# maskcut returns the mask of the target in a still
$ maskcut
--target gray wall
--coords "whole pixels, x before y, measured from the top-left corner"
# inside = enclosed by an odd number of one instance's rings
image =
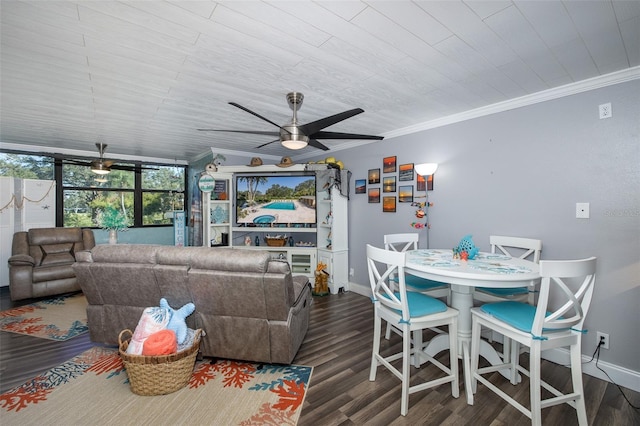
[[[600,359],[639,372],[640,312],[640,151],[639,133],[640,113],[640,81],[636,80],[563,98],[392,139],[358,148],[331,153],[353,172],[349,213],[350,266],[356,270],[351,282],[368,286],[364,249],[366,242],[380,246],[385,233],[414,231],[409,224],[413,221],[415,208],[405,203],[398,203],[396,213],[382,213],[382,204],[368,204],[366,195],[352,194],[355,179],[366,179],[368,168],[382,168],[382,157],[396,155],[398,164],[430,162],[440,163],[429,198],[436,205],[430,210],[432,227],[429,235],[431,248],[451,248],[466,234],[472,234],[476,245],[487,251],[489,234],[496,234],[538,238],[543,241],[542,259],[567,259],[598,256],[598,270],[595,294],[586,323],[590,333],[583,339],[583,353],[591,355],[595,347],[595,331],[609,333],[611,349],[602,351]],[[590,202],[591,218],[587,220],[575,218],[575,202]],[[613,118],[602,120],[598,119],[598,104],[612,102]],[[426,248],[426,231],[421,229],[421,246]]]

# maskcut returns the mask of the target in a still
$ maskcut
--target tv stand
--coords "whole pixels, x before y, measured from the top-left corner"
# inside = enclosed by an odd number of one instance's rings
[[[207,172],[215,181],[212,192],[202,192],[203,220],[203,245],[211,247],[227,246],[239,249],[268,250],[274,258],[286,259],[290,265],[293,273],[306,275],[313,283],[318,262],[325,264],[325,271],[329,273],[329,289],[332,294],[336,294],[343,290],[349,290],[348,277],[348,209],[347,198],[341,195],[339,189],[334,185],[336,174],[341,171],[325,165],[308,165],[300,164],[285,168],[270,165],[253,167],[245,166],[219,166],[217,172]],[[245,173],[288,173],[314,170],[316,177],[316,224],[290,227],[280,225],[234,226],[236,209],[234,192],[237,175]],[[289,241],[282,247],[268,246],[263,238],[267,235],[285,235],[293,237],[293,246],[289,246]],[[257,236],[260,246],[254,245]],[[244,243],[248,237],[250,245]]]

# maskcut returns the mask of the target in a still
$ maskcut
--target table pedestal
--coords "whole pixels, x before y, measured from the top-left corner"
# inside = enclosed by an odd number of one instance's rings
[[[463,366],[465,386],[468,405],[473,405],[470,369],[470,348],[472,323],[470,310],[473,306],[473,288],[469,286],[459,285],[451,285],[451,306],[459,311],[458,324],[458,351],[463,361]],[[440,334],[432,339],[424,348],[424,352],[430,356],[434,356],[440,352],[449,349],[449,337],[445,334]],[[488,361],[491,365],[495,365],[503,363],[502,359],[494,348],[486,340],[480,340],[480,355]],[[506,378],[511,380],[511,372],[508,368],[498,371]],[[519,373],[516,378],[516,384],[522,380]]]

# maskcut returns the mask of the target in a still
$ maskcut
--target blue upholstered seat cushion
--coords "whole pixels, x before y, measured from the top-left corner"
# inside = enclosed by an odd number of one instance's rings
[[[531,331],[536,311],[536,307],[525,303],[513,301],[503,301],[505,302],[488,303],[481,306],[480,309],[485,312],[521,331],[531,333]],[[543,329],[543,333],[565,331],[569,328],[562,328],[560,329]],[[546,338],[534,335],[534,337],[546,339]],[[547,311],[546,316],[552,314]]]
[[[439,300],[421,293],[407,291],[407,299],[409,310],[409,315],[413,318],[438,313],[447,311],[447,305]],[[399,298],[400,294],[396,291],[395,296]]]
[[[476,290],[478,290],[491,294],[498,296],[504,297],[514,295],[520,295],[528,293],[528,289],[525,287],[501,288],[491,288],[481,287]]]
[[[434,281],[424,278],[409,274],[405,274],[405,284],[410,287],[424,291],[438,288],[442,287],[446,287],[445,283]]]
[[[502,301],[504,302],[488,303],[483,305],[479,308],[484,312],[510,325],[519,330],[530,333],[531,331],[536,310],[536,307],[528,304],[514,301]]]

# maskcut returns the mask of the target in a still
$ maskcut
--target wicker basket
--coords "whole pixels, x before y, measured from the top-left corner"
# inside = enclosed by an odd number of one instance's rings
[[[118,338],[119,344],[119,353],[129,378],[131,391],[136,394],[145,396],[169,394],[186,386],[191,378],[199,348],[202,329],[195,330],[193,345],[189,348],[174,354],[159,356],[148,356],[127,354],[126,351],[133,333],[128,329],[121,331]],[[123,341],[124,333],[130,333],[129,338]]]
[[[264,239],[267,245],[267,246],[278,247],[283,247],[287,243],[288,239],[287,237],[266,237],[265,235]]]

